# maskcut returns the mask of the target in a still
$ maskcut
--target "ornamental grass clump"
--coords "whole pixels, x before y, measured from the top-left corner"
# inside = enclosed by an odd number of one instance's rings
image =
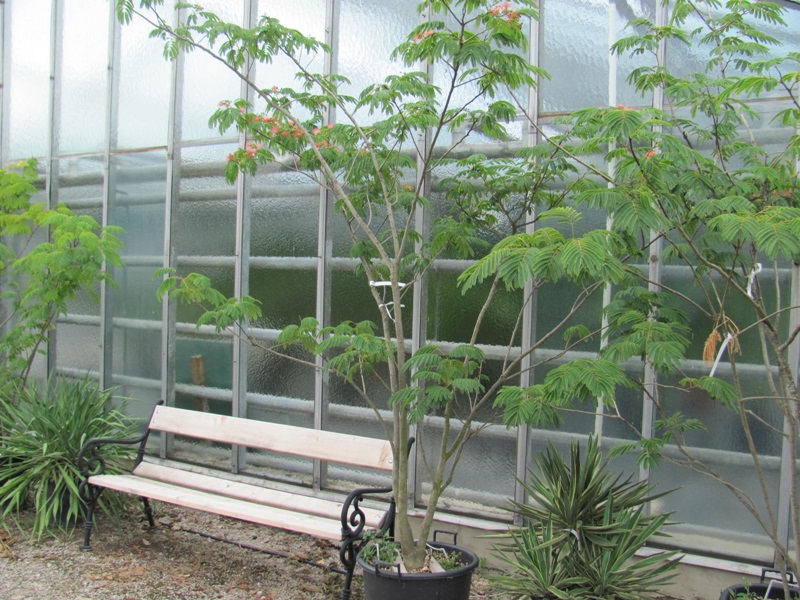
[[[81,478],[77,465],[78,454],[85,441],[96,438],[130,439],[135,432],[135,423],[122,412],[122,408],[113,407],[121,401],[109,390],[101,390],[92,379],[73,380],[58,378],[45,385],[31,383],[12,398],[0,397],[0,504],[3,516],[15,515],[24,507],[30,505],[35,509],[31,533],[37,537],[75,523],[85,508],[78,488]],[[107,472],[118,472],[132,465],[134,449],[116,444],[105,457]],[[114,514],[126,503],[122,496],[110,494],[104,496],[99,505],[108,514]]]
[[[524,484],[530,499],[527,503],[514,502],[512,510],[526,525],[509,533],[510,541],[495,546],[498,557],[508,569],[504,574],[493,578],[494,587],[506,597],[575,599],[638,600],[655,596],[673,577],[679,558],[675,552],[659,552],[639,557],[637,553],[656,537],[663,535],[662,529],[667,523],[669,514],[649,514],[646,509],[649,502],[664,494],[653,494],[653,487],[645,482],[635,482],[610,473],[608,463],[603,461],[596,440],[590,437],[583,453],[577,441],[571,444],[569,463],[565,461],[553,446],[536,458],[537,471],[531,471],[529,481]]]

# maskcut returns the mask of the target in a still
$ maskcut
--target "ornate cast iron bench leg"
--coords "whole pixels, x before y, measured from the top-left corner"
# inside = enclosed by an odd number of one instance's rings
[[[363,546],[363,533],[366,523],[365,516],[359,505],[365,494],[385,494],[391,492],[391,488],[383,488],[379,489],[362,489],[356,490],[349,495],[342,507],[342,542],[340,548],[340,559],[346,570],[345,581],[340,600],[349,600],[351,593],[351,587],[353,575],[357,560],[357,556]],[[393,534],[394,526],[395,502],[391,498],[388,510],[381,521],[377,533],[379,535],[383,535],[389,532]]]

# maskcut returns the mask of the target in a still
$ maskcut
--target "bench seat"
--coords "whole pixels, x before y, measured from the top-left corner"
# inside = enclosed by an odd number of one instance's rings
[[[93,512],[100,493],[106,488],[141,497],[150,527],[156,526],[149,500],[156,500],[276,528],[340,541],[340,557],[347,571],[342,599],[348,598],[357,553],[363,544],[363,532],[368,528],[392,535],[395,509],[392,498],[380,508],[362,505],[365,495],[387,496],[391,487],[355,489],[342,501],[322,497],[307,489],[288,490],[271,488],[265,479],[249,475],[234,476],[229,472],[204,469],[200,472],[193,465],[146,456],[146,443],[151,432],[226,444],[357,467],[364,467],[389,473],[392,469],[392,451],[388,442],[371,438],[239,418],[159,405],[155,407],[145,434],[135,440],[96,439],[86,442],[78,455],[78,467],[82,474],[81,490],[87,506],[83,550],[91,550],[90,538],[93,527]],[[139,445],[137,457],[132,472],[123,474],[106,474],[101,447],[114,443]]]

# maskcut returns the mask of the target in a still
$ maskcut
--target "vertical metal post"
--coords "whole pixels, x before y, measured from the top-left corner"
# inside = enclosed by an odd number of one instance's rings
[[[10,64],[11,54],[10,50],[11,30],[11,12],[6,6],[5,0],[0,0],[0,33],[3,37],[0,41],[0,88],[2,92],[0,95],[0,167],[4,164],[8,157],[9,143],[8,137],[9,127],[9,113],[8,108],[10,104],[9,93],[9,89],[6,84],[8,75],[10,71]]]
[[[315,317],[322,326],[328,326],[331,320],[332,254],[333,242],[331,228],[331,221],[334,203],[332,195],[326,187],[321,186],[319,192],[318,231],[318,249],[316,279],[316,298]],[[332,50],[324,56],[323,73],[327,75],[338,72],[337,64],[339,19],[339,4],[337,0],[327,0],[325,7],[325,42]],[[315,360],[317,368],[314,377],[314,400],[313,423],[315,429],[324,430],[327,425],[329,377],[323,370],[325,357],[317,356]],[[314,460],[313,469],[313,489],[320,489],[326,485],[327,473],[327,465],[319,460]],[[329,105],[326,109],[326,118],[330,124],[336,120],[336,108]]]
[[[57,139],[60,120],[60,64],[62,52],[61,33],[63,19],[61,17],[60,2],[56,0],[51,0],[50,61],[49,111],[48,120],[49,124],[47,154],[45,161],[47,171],[45,175],[45,195],[49,208],[55,208],[58,201],[58,174],[59,168],[57,156],[58,152]],[[57,365],[57,345],[56,328],[52,327],[47,333],[46,358],[46,369],[45,376],[48,380],[55,374]]]
[[[165,186],[164,220],[162,258],[162,267],[174,269],[177,267],[177,255],[174,243],[174,231],[179,209],[181,170],[181,153],[182,119],[181,104],[185,58],[181,52],[172,63],[170,74],[170,91],[168,123]],[[175,369],[177,302],[165,296],[162,300],[161,363],[161,380],[160,398],[168,406],[175,406]],[[159,453],[162,458],[170,457],[174,441],[174,435],[161,435],[159,442]],[[183,9],[174,11],[173,26],[178,26]]]
[[[608,99],[608,105],[614,107],[617,103],[617,56],[609,51],[616,40],[617,13],[616,0],[609,0],[608,8],[609,26],[608,42],[609,56]],[[600,398],[597,404],[595,417],[594,434],[601,446],[603,441],[603,428],[605,420],[604,398]],[[612,296],[612,285],[608,282],[603,288],[602,303],[603,310],[610,304]],[[608,319],[604,313],[601,317],[601,332],[606,332],[608,328]],[[606,229],[611,230],[613,226],[614,218],[613,214],[608,214],[606,220]],[[608,164],[609,173],[613,176],[615,172],[616,159],[612,159]],[[608,343],[606,338],[601,337],[599,347],[601,351]],[[612,187],[613,183],[608,183],[608,187]],[[609,150],[614,149],[610,145]]]
[[[411,349],[412,355],[426,343],[427,336],[428,310],[428,298],[430,278],[429,270],[413,285],[413,297],[411,343]],[[425,173],[424,156],[434,150],[430,146],[430,131],[420,130],[417,134],[417,147],[422,149],[422,154],[417,154],[417,186],[422,196],[429,198],[432,190],[430,173]],[[408,475],[407,479],[410,487],[407,491],[410,505],[414,506],[421,500],[422,492],[422,486],[417,483],[417,458],[419,445],[415,443],[409,451],[408,470]],[[415,230],[420,234],[420,240],[429,240],[430,219],[429,212],[424,205],[420,204],[416,209],[414,225]],[[434,65],[430,62],[420,66],[427,71],[429,81],[433,81],[434,75]],[[430,17],[427,6],[420,16],[423,21]],[[410,435],[416,437],[418,425],[412,425],[410,429]],[[420,253],[423,241],[417,241],[415,245],[415,252]]]
[[[115,126],[118,120],[119,90],[119,74],[121,39],[121,24],[117,21],[113,6],[109,3],[108,25],[109,29],[107,79],[105,107],[105,136],[103,154],[103,171],[104,179],[102,203],[102,223],[104,227],[112,223],[112,195],[116,193],[116,178],[112,167],[111,152],[117,145],[117,130]],[[109,286],[102,281],[100,291],[100,387],[105,388],[113,386],[113,324]]]
[[[523,484],[527,479],[532,432],[530,426],[522,425],[517,428],[516,447],[516,481],[514,491],[514,500],[519,503],[526,502],[526,492]],[[531,280],[524,285],[523,300],[529,299],[529,305],[524,308],[521,337],[521,349],[531,348],[536,342],[536,324],[538,308],[537,295]],[[528,115],[533,123],[528,122],[524,140],[527,147],[540,144],[539,133],[534,123],[538,124],[540,104],[540,95],[538,87],[531,87],[528,92],[527,109]],[[544,6],[540,6],[539,20],[530,22],[530,31],[529,60],[531,64],[538,65],[540,61],[541,46],[543,42],[542,29]],[[523,357],[521,364],[520,386],[524,388],[534,384],[534,375],[532,371],[534,356],[530,354]],[[532,233],[537,229],[534,222],[535,208],[529,214],[525,232]],[[521,524],[521,515],[515,515],[516,524]]]
[[[792,429],[795,425],[792,419],[784,417],[780,470],[777,523],[777,536],[782,546],[788,550],[789,546],[791,530],[790,524],[791,512],[791,491],[793,475],[796,459],[792,454],[789,438]],[[790,305],[794,307],[800,306],[800,266],[793,264],[792,271]],[[800,344],[796,339],[789,348],[788,353],[789,364],[794,366],[794,379],[797,384],[800,368]],[[794,331],[800,324],[800,311],[793,309],[790,313],[789,331]],[[776,549],[773,559],[773,567],[779,569],[784,561],[778,554]]]
[[[0,47],[0,167],[3,166],[8,157],[9,105],[9,90],[6,84],[7,77],[10,70],[10,49],[9,45],[10,35],[10,11],[6,8],[5,0],[0,0]],[[7,301],[0,299],[0,335],[4,334],[4,324],[8,316]],[[0,277],[0,290],[5,290],[7,281],[5,272],[1,272]]]
[[[237,181],[236,214],[234,294],[236,298],[240,299],[249,294],[249,267],[250,249],[252,177],[240,173]],[[247,417],[247,341],[240,336],[233,337],[232,393],[232,417]],[[258,0],[245,0],[245,11],[243,17],[243,27],[252,28],[257,18]],[[232,454],[232,472],[238,472],[246,465],[247,449],[243,446],[234,446]],[[242,80],[240,90],[240,96],[252,103],[255,91]],[[248,142],[246,132],[241,132],[238,143],[243,147]],[[252,79],[252,72],[255,68],[255,63],[251,60],[247,66],[248,77]],[[243,327],[248,328],[246,322]]]
[[[653,399],[658,395],[657,376],[651,364],[645,363],[642,426],[642,437],[647,438],[652,436],[655,405]],[[663,244],[658,232],[651,231],[650,239],[649,268],[649,291],[659,291],[662,271],[661,255],[663,248]],[[666,24],[668,7],[664,1],[660,0],[657,8],[656,25],[662,27]],[[663,108],[664,100],[664,91],[660,85],[653,90],[653,106],[659,109]],[[657,60],[659,65],[664,65],[666,58],[666,41],[661,39],[657,52]],[[639,480],[645,480],[649,478],[649,469],[643,465],[639,467]]]

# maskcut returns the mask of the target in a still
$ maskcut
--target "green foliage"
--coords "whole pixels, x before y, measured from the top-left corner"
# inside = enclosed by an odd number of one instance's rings
[[[157,291],[159,300],[165,296],[171,299],[175,299],[185,304],[198,306],[204,311],[198,319],[197,324],[198,328],[203,325],[211,325],[219,332],[249,320],[257,319],[261,315],[260,302],[250,296],[245,296],[241,298],[227,298],[223,294],[213,287],[211,280],[206,276],[196,273],[191,273],[185,276],[176,275],[173,269],[158,269],[154,274],[155,278],[164,277]]]
[[[76,215],[64,206],[48,210],[45,205],[32,203],[31,199],[36,192],[35,184],[37,177],[36,162],[32,160],[17,166],[22,171],[0,170],[0,235],[3,241],[0,245],[0,274],[9,281],[1,296],[10,309],[0,341],[0,374],[4,383],[23,385],[36,355],[42,348],[58,317],[67,313],[67,303],[81,293],[86,293],[97,302],[96,289],[102,281],[114,285],[107,268],[123,265],[119,255],[122,245],[118,237],[123,232],[120,228],[111,226],[103,227],[88,215]]]
[[[608,464],[603,461],[595,439],[590,437],[583,456],[577,442],[572,442],[569,463],[565,462],[553,446],[536,458],[538,472],[531,471],[530,483],[524,484],[531,500],[525,504],[513,502],[513,512],[522,516],[526,525],[511,532],[509,542],[495,546],[498,558],[510,568],[506,574],[492,578],[497,590],[510,597],[620,599],[633,600],[652,597],[672,578],[677,559],[674,552],[662,552],[634,561],[635,554],[651,537],[659,535],[668,518],[666,514],[650,515],[645,512],[645,505],[656,497],[647,483],[610,475]]]
[[[31,383],[27,388],[15,390],[19,397],[11,397],[7,394],[0,398],[0,505],[5,516],[15,513],[30,500],[36,511],[31,533],[38,537],[65,524],[73,524],[83,512],[83,503],[78,487],[81,478],[77,466],[77,456],[84,442],[96,438],[132,438],[135,424],[119,409],[112,407],[113,391],[100,390],[95,382],[86,378],[77,382],[58,378],[42,388]],[[133,449],[127,445],[111,448],[105,456],[107,472],[118,472],[133,459]],[[115,513],[124,501],[120,496],[104,495],[99,505],[107,513]]]
[[[665,446],[679,444],[701,424],[670,409],[677,394],[700,391],[746,418],[749,410],[736,364],[740,342],[757,333],[763,346],[757,360],[774,361],[778,374],[774,397],[790,420],[796,396],[787,350],[797,333],[787,331],[787,295],[767,290],[757,276],[763,266],[778,282],[782,269],[800,260],[800,184],[795,163],[800,155],[800,53],[779,47],[774,37],[759,30],[784,26],[779,5],[743,0],[667,3],[670,16],[663,25],[638,18],[612,51],[637,57],[628,82],[644,96],[665,99],[655,107],[588,107],[558,120],[558,128],[537,131],[541,143],[498,159],[462,151],[474,138],[507,141],[510,122],[540,123],[522,98],[547,74],[528,62],[525,20],[537,18],[534,1],[426,0],[420,4],[421,21],[394,51],[397,71],[348,95],[351,85],[341,76],[309,71],[314,55],[330,51],[325,45],[266,16],[252,29],[226,23],[199,5],[184,3],[178,25],[158,19],[158,0],[116,0],[120,19],[130,20],[138,10],[147,13],[168,59],[200,48],[238,72],[254,93],[247,99],[223,100],[209,122],[218,131],[243,134],[247,142],[227,157],[226,177],[230,183],[268,163],[295,171],[326,188],[351,238],[350,256],[358,261],[379,315],[373,322],[349,320],[330,326],[310,317],[283,329],[270,353],[296,347],[321,360],[301,361],[342,378],[374,409],[371,386],[383,384],[393,414],[387,431],[397,454],[414,423],[423,428],[425,415],[463,419],[462,427],[448,429],[437,460],[422,457],[432,491],[425,528],[429,526],[439,495],[451,480],[461,449],[492,402],[506,425],[557,425],[575,403],[602,403],[615,418],[625,420],[615,406],[620,390],[634,389],[652,402],[658,415],[655,433],[621,449],[638,448],[640,465],[657,466]],[[449,350],[433,344],[411,352],[407,338],[411,290],[445,259],[475,259],[457,278],[461,290],[471,298],[485,295],[468,344]],[[246,335],[243,325],[261,314],[254,298],[231,299],[213,290],[207,277],[166,273],[159,294],[205,307],[199,322]],[[615,527],[617,515],[632,527],[628,535],[616,528],[615,553],[593,557],[614,580],[596,573],[594,597],[624,596],[632,571],[616,568],[655,522],[631,508],[620,515],[611,511],[597,527]],[[475,347],[501,296],[525,297],[507,324],[512,331],[501,370],[491,381],[484,376],[486,358]],[[552,284],[577,291],[551,331],[537,330],[534,345],[518,347],[523,313],[536,303],[533,294]],[[256,89],[247,75],[250,63],[270,64],[277,56],[297,66],[297,86]],[[660,60],[662,45],[690,45],[707,56],[707,67],[695,73],[674,72]],[[689,361],[713,360],[727,338],[731,377],[687,377],[683,372]],[[557,596],[559,576],[545,555],[529,558],[544,589]],[[554,359],[546,376],[527,388],[517,379],[528,356],[533,370]],[[598,332],[601,341],[597,358],[567,353]],[[613,297],[602,316],[587,309],[604,288]],[[406,555],[411,546],[421,559],[404,515],[398,515]],[[435,204],[427,197],[433,173],[447,172]],[[770,124],[760,117],[753,101],[779,107]],[[586,216],[596,210],[610,217],[606,227],[589,227]],[[564,341],[554,358],[542,358],[541,347],[551,351],[559,338]],[[538,536],[518,537],[518,549],[529,548]],[[419,215],[421,207],[437,217],[430,228]],[[648,262],[665,270],[659,281],[652,280]],[[407,482],[396,480],[401,513]],[[394,465],[405,473],[407,455],[399,453]],[[667,270],[675,265],[684,276],[676,283]],[[554,526],[548,535],[561,541],[564,532]],[[435,65],[435,80],[424,66]],[[641,424],[625,423],[635,433]]]

